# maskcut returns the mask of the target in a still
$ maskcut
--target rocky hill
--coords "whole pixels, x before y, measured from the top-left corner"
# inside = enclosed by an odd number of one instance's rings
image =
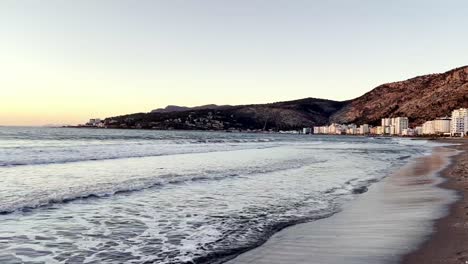
[[[140,113],[108,118],[104,121],[108,127],[124,128],[222,130],[271,130],[286,130],[328,124],[333,122],[362,124],[367,123],[375,125],[379,124],[382,117],[408,116],[412,125],[418,125],[427,120],[449,115],[454,108],[468,107],[468,65],[440,74],[433,74],[416,77],[408,80],[380,85],[371,91],[353,100],[342,102],[312,98],[266,104],[230,106],[207,105],[193,108],[176,106],[170,106],[147,113]]]
[[[363,124],[361,123],[379,124],[382,117],[389,117],[406,116],[410,118],[410,122],[414,125],[422,124],[424,121],[450,115],[453,109],[463,107],[468,107],[468,65],[440,74],[433,74],[416,77],[408,80],[380,85],[371,91],[351,101],[338,111],[331,116],[330,122]]]
[[[154,111],[150,113],[140,113],[108,118],[104,121],[108,127],[158,129],[179,129],[214,130],[236,130],[240,129],[245,130],[280,130],[297,129],[306,126],[313,126],[327,123],[331,114],[335,112],[344,106],[347,102],[338,102],[329,100],[309,98],[299,100],[266,104],[213,107],[205,106],[201,108],[179,109],[176,111]]]

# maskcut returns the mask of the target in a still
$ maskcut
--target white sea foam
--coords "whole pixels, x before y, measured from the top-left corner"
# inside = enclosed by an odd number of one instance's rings
[[[1,157],[6,157],[4,150],[20,149],[25,155],[25,162],[44,160],[45,165],[0,167],[0,208],[5,214],[0,216],[0,259],[6,263],[26,261],[33,257],[47,263],[86,262],[111,263],[119,262],[134,263],[154,262],[159,263],[188,263],[225,256],[257,245],[278,229],[294,223],[326,217],[340,210],[340,203],[366,191],[366,186],[385,177],[389,170],[427,152],[426,144],[407,142],[401,144],[392,140],[374,140],[351,137],[329,137],[185,132],[70,130],[37,130],[36,140],[32,130],[24,131],[24,138],[10,131],[6,132],[0,130]],[[9,161],[19,162],[21,156],[18,151]],[[78,157],[93,157],[94,161],[79,161]],[[156,156],[152,151],[165,154]],[[113,154],[117,159],[108,159]]]

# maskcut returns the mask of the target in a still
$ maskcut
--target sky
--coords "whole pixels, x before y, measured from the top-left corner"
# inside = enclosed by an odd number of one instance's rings
[[[0,125],[79,124],[95,117],[103,118],[123,114],[148,111],[171,104],[189,106],[208,104],[242,104],[274,102],[309,97],[343,100],[355,98],[383,83],[403,80],[419,75],[442,72],[468,64],[468,1],[398,0],[389,1],[367,0],[333,0],[327,1],[299,0],[93,0],[1,0],[0,5]]]

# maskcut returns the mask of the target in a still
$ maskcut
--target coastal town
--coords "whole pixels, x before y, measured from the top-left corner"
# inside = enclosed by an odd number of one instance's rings
[[[373,126],[369,124],[343,124],[333,123],[328,125],[320,126],[306,127],[301,130],[279,130],[278,133],[289,134],[311,134],[334,135],[369,135],[392,136],[414,137],[419,136],[435,136],[458,137],[463,137],[468,135],[468,108],[453,109],[451,116],[442,117],[427,121],[419,126],[410,127],[410,119],[407,117],[386,117],[381,119],[381,124],[377,126]],[[114,120],[103,120],[98,118],[94,118],[89,120],[86,124],[78,126],[81,127],[108,128],[116,128],[112,126]],[[210,123],[209,127],[218,130],[223,128],[222,123],[220,122],[215,126]],[[242,132],[266,132],[261,129],[251,130],[249,129]],[[228,129],[229,132],[235,132],[240,131],[237,129]],[[207,120],[211,122],[217,122],[208,118]],[[207,123],[202,120],[200,120],[202,124]],[[130,128],[143,128],[138,126]],[[274,132],[271,129],[267,132]],[[128,127],[119,127],[123,129]]]
[[[409,125],[409,117],[382,118],[380,126],[372,126],[368,124],[363,124],[359,125],[353,124],[338,124],[334,123],[327,126],[319,126],[311,128],[304,128],[302,132],[306,134],[310,133],[317,134],[340,135],[378,135],[401,136],[440,136],[463,137],[468,135],[468,108],[460,108],[452,111],[451,117],[443,117],[427,121],[420,126],[416,126],[412,128]]]

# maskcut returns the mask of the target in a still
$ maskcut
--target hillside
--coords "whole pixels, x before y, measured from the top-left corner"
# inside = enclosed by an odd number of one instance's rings
[[[330,115],[345,105],[345,103],[321,99],[309,98],[299,100],[266,104],[214,107],[206,106],[200,108],[184,110],[179,108],[175,111],[166,112],[164,111],[154,111],[150,113],[140,113],[108,118],[105,121],[108,127],[134,128],[173,129],[221,130],[237,129],[266,130],[297,129],[306,126],[311,126],[324,124],[328,122]]]
[[[353,123],[360,124],[367,123],[375,125],[379,124],[382,117],[408,116],[412,125],[418,125],[427,120],[450,115],[452,110],[461,107],[468,107],[468,65],[443,73],[420,76],[408,80],[380,85],[371,91],[353,100],[340,102],[330,100],[311,98],[267,104],[262,104],[231,106],[208,105],[196,107],[169,106],[165,108],[156,109],[149,113],[140,113],[108,118],[105,120],[107,127],[124,128],[222,130],[236,129],[267,130],[284,130],[328,124],[333,122],[340,123]]]
[[[452,109],[463,107],[468,107],[468,65],[440,74],[433,74],[416,77],[405,81],[390,83],[379,86],[362,96],[352,100],[344,107],[332,115],[329,122],[346,123],[362,123],[379,124],[381,117],[388,117],[405,116],[409,117],[412,124],[421,124],[425,121],[444,116],[450,116]]]

